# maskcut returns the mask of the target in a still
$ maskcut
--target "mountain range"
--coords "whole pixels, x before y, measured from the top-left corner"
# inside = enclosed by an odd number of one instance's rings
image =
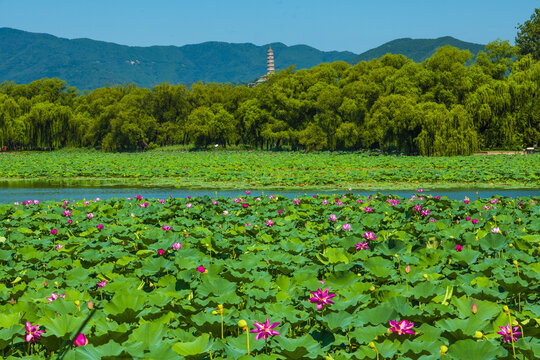
[[[0,28],[0,83],[4,81],[13,81],[17,83],[28,83],[38,79],[57,77],[80,90],[92,89],[108,85],[134,83],[142,87],[151,87],[163,82],[190,84],[198,81],[228,83],[249,83],[266,73],[266,54],[269,47],[273,49],[275,56],[275,64],[277,71],[293,65],[298,69],[310,68],[324,62],[344,61],[354,64],[360,61],[378,58],[387,53],[403,54],[415,61],[423,61],[434,53],[439,47],[447,44],[463,49],[468,49],[474,54],[483,49],[484,45],[465,42],[451,37],[443,37],[436,39],[397,39],[360,54],[346,51],[322,51],[306,45],[288,46],[282,43],[275,43],[259,46],[249,43],[206,42],[198,44],[179,46],[154,46],[146,47],[128,46],[88,39],[66,39],[47,34],[34,33],[8,28]]]

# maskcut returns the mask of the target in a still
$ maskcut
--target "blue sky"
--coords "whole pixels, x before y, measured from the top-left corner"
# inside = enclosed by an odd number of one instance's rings
[[[540,6],[539,0],[443,0],[382,0],[376,1],[350,0],[131,0],[0,0],[0,27],[9,27],[34,32],[47,33],[64,38],[87,38],[136,46],[193,44],[206,41],[247,42],[262,45],[273,42],[282,42],[288,45],[305,44],[324,50],[347,50],[360,53],[394,39],[403,37],[420,38],[432,38],[449,35],[465,41],[483,43],[499,39],[513,41],[517,31],[515,26],[528,20],[536,7]]]

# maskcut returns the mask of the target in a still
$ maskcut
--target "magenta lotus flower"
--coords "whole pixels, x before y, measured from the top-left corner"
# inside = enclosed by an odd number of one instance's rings
[[[101,224],[98,224],[97,227],[98,230],[101,230],[105,227]]]
[[[103,282],[98,282],[97,285],[98,285],[98,289],[101,289],[107,285],[107,281],[105,280],[101,281]]]
[[[205,273],[207,270],[203,267],[205,266],[200,265],[202,266],[200,266],[195,270],[201,273]]]
[[[149,205],[148,202],[146,202],[138,205],[143,208],[149,207],[147,206]]]
[[[377,238],[373,232],[365,232],[363,235],[364,238],[368,240],[373,240],[377,239]]]
[[[301,204],[300,203],[300,200],[295,198],[294,200],[293,198],[293,203],[297,205]]]
[[[391,206],[395,206],[401,204],[399,199],[388,199],[387,201]]]
[[[255,321],[254,326],[257,328],[252,330],[251,329],[250,333],[257,333],[256,338],[254,339],[258,340],[262,338],[263,340],[267,340],[268,337],[276,335],[280,335],[280,333],[272,329],[279,325],[280,323],[278,322],[270,324],[269,319],[270,318],[267,318],[264,324],[259,323]]]
[[[172,246],[173,249],[177,251],[181,249],[182,245],[180,242],[174,242]]]
[[[250,195],[251,193],[252,192],[248,190],[246,191],[245,192],[246,195]]]
[[[350,231],[351,227],[351,224],[345,223],[347,224],[342,225],[342,229],[345,231]]]
[[[52,229],[51,232],[52,235],[56,235],[58,232],[58,230],[56,229]]]
[[[67,217],[71,216],[72,212],[73,211],[67,210],[66,209],[63,213],[63,216]]]
[[[274,225],[274,222],[271,220],[266,220],[265,223],[268,227],[270,227]]]
[[[410,334],[415,334],[415,331],[411,330],[414,325],[414,322],[410,322],[406,320],[402,320],[398,322],[396,321],[390,320],[389,322],[390,326],[393,326],[389,329],[393,332],[395,332],[399,334],[397,335]]]
[[[283,210],[278,210],[278,214],[282,214],[283,212]]]
[[[418,212],[419,212],[423,209],[422,208],[421,206],[417,204],[417,205],[414,206],[414,210]]]
[[[466,204],[469,204],[470,200],[468,197],[464,197],[466,198],[462,201]]]
[[[511,331],[509,322],[506,327],[500,327],[501,331],[497,332],[497,334],[499,334],[503,336],[503,342],[511,342],[512,340],[512,334],[513,336],[513,340],[514,342],[518,340],[517,335],[521,335],[522,334],[519,330],[519,326],[513,327],[512,331]]]
[[[250,206],[246,203],[242,203],[242,207],[244,208],[248,208]]]
[[[213,200],[212,203],[213,205],[217,205],[219,203],[215,200]]]
[[[370,207],[365,207],[364,206],[363,211],[368,212],[373,212],[373,209]]]
[[[424,217],[429,216],[429,215],[431,211],[429,209],[425,209],[421,211],[421,216]]]
[[[92,214],[91,212],[87,214],[87,218],[90,219],[92,219],[94,217],[93,212]]]
[[[73,344],[75,348],[76,347],[83,346],[88,344],[88,340],[84,334],[83,333],[79,333],[77,337],[75,339]]]
[[[158,250],[158,255],[160,255],[160,256],[165,254],[165,250],[161,249]]]
[[[65,299],[66,294],[57,295],[56,293],[52,293],[51,297],[46,297],[47,301],[48,300],[50,301],[47,303],[51,303],[59,298],[63,298]]]
[[[172,227],[167,225],[163,225],[162,228],[162,230],[167,231],[172,230]]]
[[[456,244],[456,250],[457,252],[461,252],[463,250],[463,246],[459,244]]]
[[[72,224],[72,219],[69,219],[68,222],[68,224]]]
[[[368,244],[367,240],[366,242],[360,242],[356,244],[355,243],[356,250],[362,250],[366,249],[364,250],[370,249],[368,245]]]
[[[470,221],[471,219],[468,215],[466,218],[466,221]]]
[[[27,333],[26,334],[25,338],[26,342],[28,342],[33,341],[35,344],[35,341],[39,339],[45,331],[43,330],[37,330],[39,329],[39,325],[33,325],[29,322],[27,320],[26,324],[25,329]]]
[[[478,222],[478,220],[476,219],[472,219],[472,224],[476,225]]]
[[[142,196],[140,195],[135,196],[136,199],[140,201],[141,199],[142,201]]]
[[[330,300],[332,298],[338,295],[334,294],[329,294],[329,288],[326,288],[323,292],[320,287],[316,292],[312,292],[310,293],[314,296],[308,300],[312,303],[316,303],[317,305],[316,306],[318,310],[321,310],[325,305],[334,304],[334,302]]]
[[[331,214],[329,218],[329,220],[334,222],[337,221],[337,218],[335,214]]]

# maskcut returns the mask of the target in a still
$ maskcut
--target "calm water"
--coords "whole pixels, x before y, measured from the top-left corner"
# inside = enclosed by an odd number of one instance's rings
[[[125,198],[140,195],[146,198],[166,198],[170,196],[177,198],[185,198],[189,196],[216,196],[216,190],[167,188],[163,187],[105,186],[97,187],[74,187],[42,182],[40,183],[0,183],[0,203],[31,200],[57,200],[70,199],[75,200],[100,198],[105,199],[115,197]],[[463,199],[467,196],[472,200],[479,198],[487,198],[497,195],[510,197],[533,196],[540,197],[540,188],[530,189],[478,189],[474,188],[466,189],[434,189],[424,188],[423,195],[446,196],[451,199]],[[251,196],[257,196],[275,194],[290,198],[304,195],[311,196],[318,194],[347,194],[347,190],[324,191],[306,190],[267,190],[263,191],[257,190],[251,190]],[[411,190],[353,190],[352,193],[363,196],[372,195],[377,193],[398,195],[404,197],[409,197],[418,192]],[[233,197],[244,195],[246,191],[236,190],[217,190],[217,196]]]

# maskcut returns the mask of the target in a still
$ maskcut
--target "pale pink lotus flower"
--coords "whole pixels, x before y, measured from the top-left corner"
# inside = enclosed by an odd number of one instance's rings
[[[57,295],[56,293],[52,293],[51,297],[46,297],[47,300],[49,300],[48,303],[51,303],[59,298],[61,298],[65,299],[66,294]]]
[[[182,245],[180,242],[174,242],[172,246],[173,249],[177,251],[181,249]]]
[[[187,203],[186,206],[188,208],[192,208],[193,205],[191,203]]]
[[[87,214],[87,218],[90,219],[92,219],[94,217],[93,212],[92,214],[91,212]]]
[[[335,214],[331,214],[329,218],[329,220],[334,222],[337,221],[337,218]]]
[[[343,225],[342,224],[342,229],[345,231],[350,231],[351,227],[351,224],[347,223]]]

